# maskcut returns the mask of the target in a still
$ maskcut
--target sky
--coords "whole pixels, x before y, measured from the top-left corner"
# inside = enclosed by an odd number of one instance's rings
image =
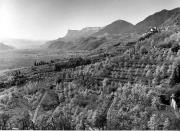
[[[38,40],[51,40],[56,39],[65,35],[69,29],[75,30],[79,30],[85,27],[102,27],[111,23],[116,20],[122,19],[135,24],[143,20],[145,17],[163,9],[172,9],[180,6],[180,0],[0,0],[0,39],[9,38],[16,38]]]

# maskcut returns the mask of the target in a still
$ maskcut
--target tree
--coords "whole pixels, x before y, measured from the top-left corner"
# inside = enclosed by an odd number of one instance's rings
[[[176,61],[174,63],[173,71],[172,71],[169,81],[169,83],[171,87],[179,83],[180,83],[180,58],[176,59]]]
[[[160,68],[161,73],[161,77],[165,77],[166,73],[166,65],[164,63]]]
[[[153,114],[150,118],[150,122],[149,120],[148,125],[149,129],[154,130],[156,130],[158,128],[158,124],[156,120],[157,120],[158,116],[155,114]]]
[[[150,68],[146,73],[146,77],[148,78],[149,84],[150,86],[151,84],[151,80],[153,76],[152,70]]]
[[[155,72],[155,76],[159,76],[160,74],[160,68],[161,70],[160,66],[157,66]]]
[[[10,116],[8,114],[4,113],[0,115],[0,129],[3,130],[7,130],[8,128],[8,122],[10,118]]]
[[[178,43],[174,43],[171,48],[172,53],[173,52],[176,52],[177,53],[180,48],[179,44]]]
[[[175,60],[174,59],[174,55],[170,55],[172,56],[168,59],[171,61]]]

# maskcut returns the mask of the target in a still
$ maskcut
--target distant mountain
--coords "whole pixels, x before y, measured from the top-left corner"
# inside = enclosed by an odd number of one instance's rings
[[[180,14],[180,8],[176,8],[172,10],[165,10],[165,9],[159,12],[155,13],[154,14],[149,16],[142,21],[135,25],[133,29],[135,32],[139,33],[143,33],[147,31],[153,27],[158,27],[164,24],[165,22],[167,27],[170,23],[173,24],[173,18],[176,18],[177,15]]]
[[[40,41],[36,40],[38,41],[34,40],[22,39],[7,39],[3,40],[3,43],[7,43],[5,44],[10,45],[18,49],[23,49],[38,48],[41,44],[42,46],[45,42],[46,41],[42,41],[38,40]]]
[[[79,42],[87,38],[93,34],[101,29],[100,27],[87,27],[85,28],[81,29],[83,30],[68,30],[67,34],[64,37],[56,39],[56,40],[45,42],[47,43],[42,46],[43,47],[44,47],[52,49],[67,49],[76,47],[76,43],[77,44],[81,43]]]
[[[126,21],[122,20],[118,20],[106,26],[100,30],[96,33],[93,35],[99,36],[97,35],[112,34],[120,34],[126,32],[132,28],[133,26],[134,25]]]
[[[141,35],[142,34],[149,31],[152,27],[160,27],[167,28],[172,27],[175,29],[180,28],[180,8],[174,8],[176,9],[168,10],[163,10],[155,13],[149,16],[142,21],[134,25],[126,21],[122,20],[118,20],[102,28],[96,27],[91,27],[85,28],[81,30],[69,30],[65,37],[57,39],[57,40],[50,41],[46,43],[46,47],[56,49],[54,48],[61,49],[59,48],[72,49],[76,49],[91,50],[108,45],[108,46],[112,44],[112,45],[119,41],[127,41],[131,39],[132,36],[133,40],[138,39]]]
[[[0,43],[0,51],[9,50],[14,49],[14,47],[3,44],[5,43]]]
[[[74,41],[80,38],[84,37],[88,37],[97,32],[102,28],[98,27],[85,27],[87,28],[83,28],[82,30],[68,30],[68,31],[65,37],[61,38],[65,41]]]
[[[46,42],[47,43],[41,46],[41,47],[45,48],[56,49],[67,49],[73,46],[73,42],[70,42],[69,40],[69,42],[59,39],[55,40],[52,41]]]
[[[107,40],[107,38],[105,37],[94,37],[92,36],[88,38],[84,40],[83,39],[79,45],[78,45],[77,49],[84,50],[92,50],[98,48],[100,45],[104,44]]]

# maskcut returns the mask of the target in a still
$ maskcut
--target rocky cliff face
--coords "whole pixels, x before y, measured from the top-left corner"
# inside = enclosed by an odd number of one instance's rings
[[[68,30],[67,34],[63,38],[59,38],[55,40],[47,42],[44,46],[45,47],[47,47],[53,49],[61,49],[65,48],[65,49],[69,48],[73,48],[76,47],[76,44],[92,35],[93,34],[100,30],[100,27],[87,27],[85,28],[81,29],[83,30]]]
[[[87,28],[83,28],[82,30],[68,30],[68,31],[65,37],[61,38],[64,39],[66,41],[73,41],[78,39],[82,37],[88,37],[93,34],[100,30],[100,28],[98,27],[85,27]]]

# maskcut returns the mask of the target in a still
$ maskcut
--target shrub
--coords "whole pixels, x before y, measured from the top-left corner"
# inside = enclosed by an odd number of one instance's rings
[[[141,56],[142,55],[147,54],[148,53],[148,49],[147,51],[146,47],[142,46],[140,49]]]

